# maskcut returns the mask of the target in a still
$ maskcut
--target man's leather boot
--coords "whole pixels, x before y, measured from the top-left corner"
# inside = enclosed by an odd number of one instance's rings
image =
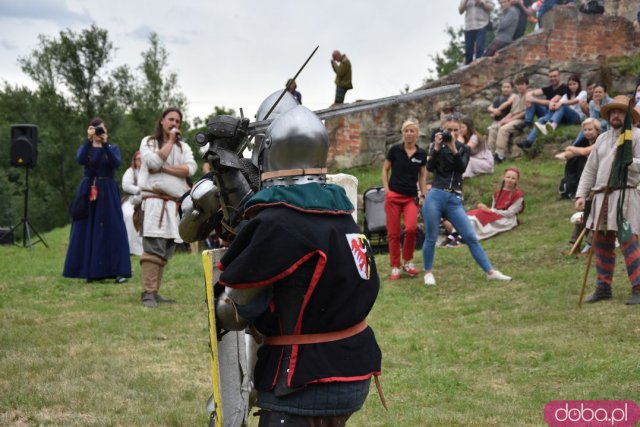
[[[156,292],[155,298],[158,303],[175,303],[176,301],[175,299],[165,298],[160,295],[159,292]],[[162,281],[164,269],[166,265],[166,261],[162,260],[163,262],[158,271],[158,291]]]
[[[141,300],[143,305],[148,308],[154,308],[158,307],[158,303],[156,300],[156,295],[155,293],[147,292],[143,292],[141,295]]]
[[[640,303],[640,287],[636,287],[632,289],[632,291],[631,298],[624,303],[627,305],[635,305]]]
[[[605,300],[608,300],[612,298],[612,294],[611,289],[597,287],[595,292],[584,301],[586,303],[594,303]]]

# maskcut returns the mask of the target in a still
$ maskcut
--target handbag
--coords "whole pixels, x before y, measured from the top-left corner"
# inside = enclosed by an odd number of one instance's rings
[[[89,201],[88,194],[84,193],[78,193],[73,200],[69,207],[69,213],[72,220],[80,220],[88,218],[89,214]]]

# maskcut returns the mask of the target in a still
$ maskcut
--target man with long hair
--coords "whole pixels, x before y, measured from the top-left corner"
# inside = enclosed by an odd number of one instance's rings
[[[162,278],[164,267],[175,252],[176,242],[181,242],[178,229],[179,223],[178,207],[176,201],[189,188],[186,178],[193,175],[197,168],[191,149],[180,137],[180,127],[183,115],[179,109],[172,107],[165,110],[157,123],[154,134],[143,138],[140,147],[142,161],[139,180],[143,200],[142,204],[143,218],[142,224],[143,250],[140,260],[143,291],[141,298],[143,306],[151,308],[157,307],[159,303],[170,303],[176,300],[164,298],[158,293]]]

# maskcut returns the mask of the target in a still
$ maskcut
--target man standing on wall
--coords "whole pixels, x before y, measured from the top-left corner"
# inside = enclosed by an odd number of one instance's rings
[[[465,14],[465,29],[464,33],[465,43],[465,53],[464,64],[468,65],[475,59],[481,58],[484,54],[485,42],[487,27],[490,21],[490,15],[494,7],[493,0],[461,0],[458,10],[460,14]]]
[[[175,252],[176,242],[181,242],[178,229],[179,223],[179,215],[176,200],[189,189],[186,178],[193,175],[197,169],[191,149],[180,137],[180,127],[182,120],[181,110],[172,107],[165,110],[157,124],[154,134],[143,138],[140,149],[142,163],[139,178],[139,183],[143,200],[142,204],[143,218],[141,231],[143,238],[143,253],[140,258],[142,284],[144,291],[141,297],[142,304],[149,308],[155,308],[160,303],[172,303],[176,300],[164,298],[158,293],[165,265]]]
[[[341,54],[341,51],[335,50],[332,54],[331,64],[336,76],[335,80],[336,88],[334,104],[343,104],[345,96],[347,91],[353,88],[352,81],[352,74],[350,61],[345,54]]]

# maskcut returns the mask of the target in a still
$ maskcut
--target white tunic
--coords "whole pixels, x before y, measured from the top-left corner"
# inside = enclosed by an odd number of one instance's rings
[[[173,239],[178,243],[182,242],[179,235],[179,218],[177,204],[171,200],[165,201],[159,198],[150,197],[161,193],[169,196],[174,199],[179,198],[189,189],[186,179],[163,173],[150,174],[149,169],[158,170],[163,166],[187,165],[190,177],[196,172],[197,168],[191,149],[185,142],[181,142],[180,146],[174,145],[166,160],[161,159],[157,142],[154,138],[144,137],[140,145],[141,165],[138,182],[142,192],[143,200],[142,208],[144,215],[142,232],[144,237],[151,237]]]
[[[137,184],[137,180],[138,170],[129,167],[122,178],[122,186],[124,193],[128,193],[128,196],[122,204],[123,215],[128,237],[130,254],[137,255],[141,255],[143,251],[142,246],[142,238],[136,230],[133,221],[133,217],[134,207],[141,203],[140,188]]]
[[[576,194],[577,198],[587,198],[591,190],[595,192],[590,213],[585,226],[591,230],[595,229],[605,195],[602,191],[607,186],[613,161],[615,157],[617,140],[620,134],[620,130],[612,129],[598,136],[593,150],[588,158],[580,180]],[[633,161],[628,169],[627,186],[634,187],[625,189],[625,197],[623,209],[623,215],[629,221],[633,233],[637,235],[640,230],[640,193],[637,188],[640,183],[640,129],[632,128],[632,143]],[[620,190],[614,190],[609,195],[606,223],[606,229],[611,230],[617,230],[617,206],[620,194]],[[601,224],[600,229],[605,229]],[[604,216],[601,222],[605,222]]]

